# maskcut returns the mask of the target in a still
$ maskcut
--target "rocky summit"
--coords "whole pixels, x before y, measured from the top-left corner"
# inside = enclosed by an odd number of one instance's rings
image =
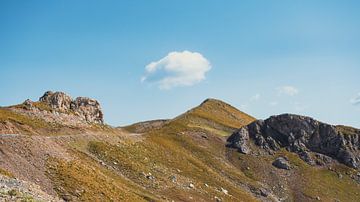
[[[88,122],[98,123],[103,124],[104,122],[103,117],[103,113],[100,106],[99,102],[97,100],[85,97],[78,97],[73,100],[70,96],[63,92],[57,92],[47,91],[43,96],[39,98],[39,101],[45,103],[51,107],[51,108],[60,112],[68,112],[73,111],[77,115]]]
[[[249,154],[254,150],[261,149],[271,154],[283,148],[291,152],[297,153],[303,160],[312,165],[317,164],[321,164],[329,162],[333,159],[338,161],[350,167],[359,169],[360,163],[360,131],[349,127],[331,125],[320,122],[309,117],[289,114],[282,114],[284,115],[273,116],[265,120],[258,120],[248,125],[241,128],[235,132],[227,139],[228,147],[237,148],[240,153]]]

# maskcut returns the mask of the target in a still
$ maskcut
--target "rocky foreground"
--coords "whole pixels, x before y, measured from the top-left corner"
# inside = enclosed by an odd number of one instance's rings
[[[72,98],[65,93],[48,91],[36,101],[27,100],[22,104],[6,107],[0,107],[0,201],[197,201],[360,201],[360,175],[359,130],[351,127],[329,125],[305,116],[286,114],[271,117],[265,120],[258,120],[219,100],[208,99],[196,107],[172,119],[140,122],[124,127],[112,127],[105,124],[100,104],[97,100],[84,97]]]

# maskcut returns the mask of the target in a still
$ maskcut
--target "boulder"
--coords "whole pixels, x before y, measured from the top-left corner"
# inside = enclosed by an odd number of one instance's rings
[[[280,169],[290,170],[291,167],[287,159],[283,157],[279,157],[271,164],[274,166]]]

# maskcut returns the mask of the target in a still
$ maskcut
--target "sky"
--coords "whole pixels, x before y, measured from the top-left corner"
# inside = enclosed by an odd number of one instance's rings
[[[313,117],[324,122],[360,127],[360,1],[342,0],[303,0],[299,1],[235,0],[147,0],[95,1],[91,0],[63,1],[21,1],[1,0],[0,8],[0,107],[16,104],[28,99],[37,100],[47,90],[66,92],[73,97],[84,96],[95,98],[101,103],[107,123],[117,126],[148,120],[174,117],[198,105],[207,98],[218,98],[259,119],[282,113],[294,113]]]

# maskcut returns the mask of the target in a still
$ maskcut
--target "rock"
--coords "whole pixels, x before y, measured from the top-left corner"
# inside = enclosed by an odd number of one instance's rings
[[[324,155],[317,153],[315,155],[316,160],[315,158],[315,163],[320,166],[323,166],[329,164],[333,161],[332,158],[325,155]]]
[[[216,196],[214,198],[216,202],[221,202],[222,200],[222,199]]]
[[[310,165],[314,165],[316,164],[312,157],[311,156],[309,152],[303,151],[299,151],[301,152],[298,152],[299,157]],[[322,163],[321,161],[317,161],[318,166],[319,164],[323,164]]]
[[[66,111],[70,110],[71,105],[72,101],[72,98],[68,95],[62,92],[57,92],[47,91],[43,96],[39,98],[39,101],[46,103],[52,108],[58,110],[62,112],[66,112]]]
[[[170,177],[170,179],[174,184],[177,180],[176,175],[175,177],[174,175]]]
[[[31,110],[33,107],[33,103],[30,99],[26,99],[23,103],[24,107],[29,110]]]
[[[260,195],[264,197],[268,197],[270,194],[271,193],[267,190],[263,188],[260,188]]]
[[[205,187],[209,187],[209,185],[205,183],[204,185]]]
[[[289,162],[283,157],[279,157],[271,164],[274,166],[280,169],[283,169],[290,170],[291,167],[290,166]]]
[[[227,195],[228,195],[228,190],[225,189],[221,187],[220,190],[222,192]]]
[[[328,156],[352,168],[358,168],[360,161],[360,130],[348,127],[340,126],[335,126],[319,122],[309,117],[289,114],[282,114],[284,115],[273,116],[265,120],[259,120],[241,128],[233,133],[227,140],[227,146],[238,149],[242,153],[248,154],[250,151],[250,142],[269,153],[273,153],[283,147],[288,151],[297,153],[302,159],[311,165],[324,165],[332,161]],[[313,154],[318,154],[313,160]]]
[[[146,178],[150,180],[154,180],[155,178],[155,177],[151,175],[147,175]]]
[[[76,114],[80,116],[84,119],[89,122],[100,123],[102,124],[103,122],[103,114],[99,103],[97,100],[84,97],[77,97],[71,104],[71,109],[75,111]]]
[[[316,200],[320,201],[322,199],[318,196],[317,195]]]
[[[83,97],[79,97],[74,100],[68,95],[62,92],[57,92],[47,91],[43,96],[39,98],[39,101],[45,103],[58,112],[65,113],[73,112],[75,114],[83,120],[87,122],[103,124],[104,123],[103,118],[103,113],[100,105],[98,101],[94,99]]]
[[[227,146],[235,148],[237,148],[239,152],[244,153],[242,154],[247,154],[251,151],[248,145],[249,137],[248,129],[247,131],[245,128],[241,128],[241,129],[234,133],[228,140],[229,144]]]
[[[148,173],[145,177],[150,180],[154,180],[156,178],[151,174],[153,173]]]
[[[72,201],[72,196],[68,194],[65,194],[60,197],[65,201]]]
[[[194,184],[190,183],[188,187],[192,189],[195,188]]]

